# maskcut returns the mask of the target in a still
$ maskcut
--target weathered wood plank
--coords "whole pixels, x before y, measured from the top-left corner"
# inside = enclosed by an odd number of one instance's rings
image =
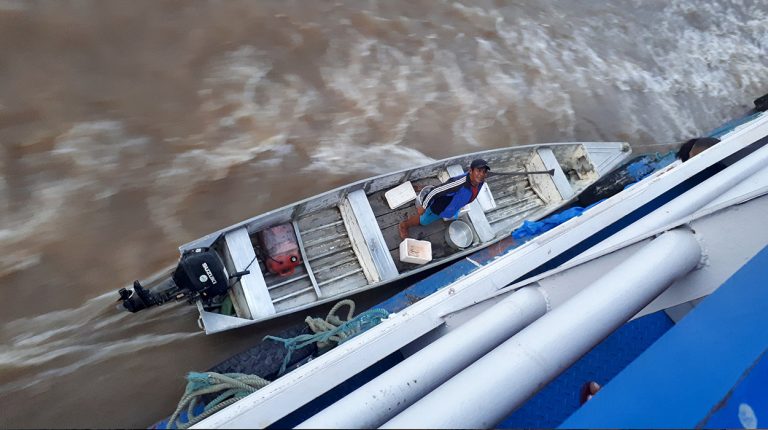
[[[324,209],[314,213],[309,214],[298,219],[297,223],[302,231],[306,231],[321,226],[330,224],[341,219],[341,215],[337,207],[332,207],[330,208]]]
[[[270,290],[281,287],[290,283],[295,282],[309,276],[309,275],[310,274],[307,273],[296,276],[297,275],[292,275],[286,279],[282,281],[269,286],[268,285],[268,290]]]
[[[330,285],[341,280],[363,272],[362,267],[358,267],[348,271],[343,272],[336,276],[320,283],[320,286]],[[366,284],[360,285],[367,285],[367,281]]]
[[[368,284],[367,280],[363,273],[359,272],[339,280],[333,283],[326,285],[321,288],[325,297],[330,297],[354,291]]]
[[[562,201],[563,197],[554,179],[548,175],[530,175],[529,179],[532,189],[539,195],[541,199],[547,202],[555,202]],[[532,156],[526,167],[529,171],[542,171],[551,168],[547,166],[546,162],[541,155],[547,153],[541,150]],[[557,170],[560,170],[558,165]]]
[[[520,198],[513,196],[506,197],[502,199],[497,200],[497,208],[493,211],[489,211],[486,215],[508,207],[514,205],[526,204],[531,201],[537,201],[543,205],[543,203],[540,198],[532,192],[526,194],[523,198]]]
[[[413,204],[402,208],[396,211],[391,212],[377,217],[377,222],[380,229],[384,229],[393,225],[398,224],[408,218],[412,213],[417,213],[413,208]]]
[[[295,232],[296,239],[298,244],[303,265],[308,275],[309,279],[312,284],[315,291],[317,295],[318,299],[322,297],[322,295],[318,287],[318,283],[314,276],[312,268],[310,264],[299,228],[297,222],[293,221],[293,225]]]
[[[368,196],[368,200],[372,210],[377,217],[383,214],[389,213],[393,211],[389,207],[385,197],[385,193],[389,190],[387,189],[372,194]]]
[[[326,243],[330,243],[336,241],[340,239],[348,239],[346,233],[347,232],[339,233],[334,230],[327,232],[328,234],[316,237],[312,240],[307,240],[304,244],[305,248],[312,248]]]
[[[492,212],[487,215],[496,217],[494,219],[499,219],[500,214],[511,213],[508,211],[513,211],[520,210],[524,207],[543,207],[547,205],[536,196],[530,196],[529,198],[520,200],[516,200],[504,206],[498,208]]]
[[[259,271],[253,270],[249,274],[243,275],[233,288],[233,290],[241,289],[250,314],[250,318],[262,318],[276,313],[274,307],[269,299],[269,294],[265,280]],[[224,237],[228,253],[231,259],[232,266],[230,269],[233,273],[245,270],[256,257],[249,235],[245,227],[243,227],[226,233]],[[227,282],[226,278],[218,281],[221,282]]]
[[[519,207],[531,204],[533,202],[540,206],[544,206],[545,204],[539,197],[538,195],[533,194],[520,199],[516,198],[506,200],[504,205],[500,205],[494,211],[488,212],[491,213],[497,212],[513,207]]]
[[[530,150],[523,151],[507,152],[496,155],[491,155],[483,157],[486,159],[493,170],[504,171],[516,171],[520,170],[520,166],[524,165],[527,160],[531,157],[532,151]]]
[[[318,283],[321,287],[327,283],[328,281],[346,273],[354,272],[362,269],[360,265],[356,261],[351,261],[341,264],[327,270],[317,273],[317,277]]]
[[[366,194],[370,194],[384,190],[390,189],[406,181],[406,179],[404,179],[409,172],[405,172],[397,173],[388,175],[382,178],[371,181],[366,184],[365,189]]]
[[[513,205],[497,211],[488,215],[489,222],[494,223],[501,221],[505,219],[515,217],[519,217],[521,213],[528,212],[535,209],[543,207],[544,206],[535,202],[530,203],[522,206]]]
[[[352,242],[347,245],[331,249],[325,250],[314,255],[310,261],[314,261],[315,259],[319,259],[337,255],[338,254],[354,248],[353,247]]]
[[[527,184],[528,180],[526,176],[491,176],[485,181],[493,187],[494,195],[498,194],[497,190],[501,191],[505,189],[518,186],[522,183]]]
[[[409,229],[409,237],[419,240],[436,232],[444,232],[448,225],[449,224],[441,219],[426,226],[416,226]],[[398,225],[394,225],[383,230],[382,233],[384,236],[389,250],[397,249],[402,241],[399,235]]]
[[[322,267],[315,272],[316,274],[331,270],[342,265],[349,264],[347,263],[353,262],[359,266],[359,262],[357,261],[357,257],[352,252],[351,255],[348,255],[347,258],[336,258],[335,261],[330,261],[329,264]]]
[[[545,211],[543,207],[535,207],[521,212],[513,216],[501,219],[491,224],[496,231],[502,231],[505,233],[510,233],[516,228],[520,227],[525,220],[538,220]]]
[[[360,224],[348,199],[344,199],[339,206],[342,217],[350,239],[350,246],[354,252],[363,270],[364,275],[369,283],[379,282],[381,277],[377,269],[370,251],[367,246]]]
[[[318,227],[306,231],[300,229],[301,234],[304,241],[306,243],[310,242],[320,237],[332,235],[346,235],[346,230],[343,224],[343,220],[339,219],[338,221]]]
[[[303,266],[297,266],[293,274],[285,276],[281,276],[270,272],[265,268],[262,272],[266,283],[269,288],[271,288],[278,284],[283,283],[287,280],[307,275],[307,273]]]
[[[324,242],[315,242],[315,243],[305,247],[307,252],[307,258],[311,261],[322,255],[325,255],[332,251],[336,251],[348,248],[351,246],[350,239],[345,236],[338,236]]]
[[[312,264],[316,267],[316,273],[325,270],[329,267],[339,264],[339,262],[347,260],[351,258],[357,261],[357,257],[352,248],[350,243],[349,247],[332,254],[312,260]]]
[[[305,216],[305,215],[318,213],[328,209],[334,209],[345,192],[345,188],[330,191],[316,196],[305,201],[294,207],[294,212],[293,214],[295,218],[300,218]]]
[[[314,294],[314,288],[311,286],[299,290],[274,298],[273,301],[274,304],[293,298],[297,296],[312,293]]]
[[[381,280],[385,281],[395,278],[399,274],[386,248],[386,243],[378,226],[377,222],[366,195],[361,189],[348,194],[345,200],[345,204],[348,204],[360,229],[366,250],[369,254]],[[353,246],[358,246],[362,249],[362,244],[356,244],[353,238]]]
[[[551,178],[554,182],[563,200],[568,200],[574,195],[574,191],[568,179],[554,154],[552,150],[548,148],[542,148],[537,151],[544,163],[545,170],[554,169],[554,174]],[[585,158],[585,162],[588,166],[589,164]]]
[[[292,293],[308,288],[313,289],[313,287],[308,277],[302,277],[294,282],[275,288],[269,291],[271,299],[274,303],[274,300]]]
[[[278,312],[289,311],[298,307],[316,302],[317,300],[315,291],[311,287],[307,287],[302,293],[286,299],[281,300],[274,304],[275,307]]]
[[[468,216],[481,242],[487,242],[494,239],[494,234],[489,222],[481,206],[479,201],[476,200],[469,204],[469,211]]]

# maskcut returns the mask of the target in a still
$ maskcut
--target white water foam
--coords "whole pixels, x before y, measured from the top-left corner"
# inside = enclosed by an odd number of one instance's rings
[[[7,212],[0,233],[0,245],[5,251],[0,254],[0,277],[4,276],[18,270],[22,270],[39,263],[41,256],[37,249],[36,245],[46,240],[55,239],[62,234],[56,230],[56,219],[65,211],[68,198],[89,181],[83,178],[64,180],[50,184],[44,184],[31,190],[28,202],[19,212],[13,213]]]
[[[0,386],[0,394],[24,389],[44,380],[84,369],[88,366],[146,349],[181,341],[202,334],[202,331],[152,334],[144,333],[147,326],[157,327],[158,323],[169,322],[180,318],[189,319],[195,309],[181,304],[167,305],[162,312],[150,312],[140,317],[115,309],[115,293],[107,293],[89,300],[79,307],[51,312],[46,314],[14,320],[7,323],[0,330],[2,345],[0,352],[0,369],[34,369],[44,365],[44,369],[25,379]]]
[[[330,128],[320,134],[318,147],[314,149],[309,170],[321,170],[325,173],[358,173],[379,174],[433,161],[430,157],[408,146],[405,137],[419,110],[436,99],[438,95],[433,78],[427,70],[428,66],[420,56],[407,56],[395,47],[377,42],[358,33],[352,35],[353,44],[349,45],[332,41],[320,69],[327,87],[333,90],[351,104],[351,108],[334,113]],[[373,60],[377,67],[367,66]],[[373,125],[375,132],[370,132]]]
[[[201,336],[202,332],[180,332],[164,334],[144,334],[131,337],[131,338],[85,345],[75,345],[53,349],[43,346],[35,348],[29,348],[22,351],[15,351],[0,353],[0,369],[7,368],[6,362],[12,363],[10,367],[18,367],[12,365],[23,360],[27,363],[24,367],[38,365],[69,355],[73,356],[67,364],[56,366],[49,366],[44,370],[22,380],[0,385],[0,395],[23,390],[44,382],[78,371],[82,371],[89,366],[122,356],[135,354],[143,350],[185,340],[192,337]]]
[[[88,300],[79,307],[59,310],[36,316],[22,318],[5,323],[0,331],[3,335],[3,339],[10,339],[9,346],[38,346],[49,341],[53,338],[60,343],[65,340],[63,334],[71,335],[70,343],[75,342],[79,339],[100,337],[103,333],[93,330],[103,328],[109,325],[114,325],[122,330],[134,328],[138,325],[164,321],[170,321],[182,316],[196,313],[193,307],[171,304],[164,307],[164,312],[149,312],[140,318],[132,318],[132,314],[116,309],[116,296],[114,292],[109,292]],[[90,329],[88,333],[83,333],[84,329]]]
[[[580,99],[592,96],[602,97],[609,92],[617,98],[613,107],[622,121],[617,130],[629,135],[647,134],[668,142],[701,132],[701,116],[693,109],[680,109],[680,93],[689,93],[705,100],[721,99],[704,108],[715,124],[731,114],[722,105],[737,106],[741,101],[728,100],[728,95],[751,88],[760,89],[766,80],[765,39],[768,30],[765,9],[756,4],[735,3],[723,11],[720,3],[677,1],[663,5],[660,10],[642,12],[650,17],[645,22],[633,11],[600,7],[602,19],[586,19],[556,14],[554,5],[544,20],[540,15],[532,19],[506,14],[494,8],[468,7],[457,3],[452,6],[475,25],[486,29],[493,23],[502,43],[477,38],[480,74],[507,84],[494,86],[497,90],[526,95],[524,99],[506,98],[522,117],[522,125],[528,124],[526,104],[530,103],[551,116],[564,140],[575,138],[576,125],[582,120],[573,114],[578,108],[569,96],[581,94]],[[718,17],[706,31],[692,27],[686,20],[693,15]],[[639,116],[636,109],[639,100],[646,104],[650,97],[656,108]],[[495,93],[492,87],[475,90],[479,94]],[[535,71],[530,77],[519,74],[526,69]],[[745,30],[757,36],[754,40],[744,37]],[[476,99],[470,96],[462,99],[474,104]],[[636,37],[649,33],[647,41]],[[527,138],[537,141],[535,132]],[[617,92],[605,86],[613,86],[621,90]],[[565,33],[569,37],[551,37]],[[483,50],[491,54],[484,57]]]
[[[148,139],[144,137],[134,137],[127,135],[121,122],[112,120],[76,123],[68,131],[57,137],[52,153],[53,157],[61,157],[70,158],[75,164],[89,172],[113,174],[124,169],[132,169],[144,167],[146,163]]]
[[[67,131],[55,138],[53,150],[47,153],[26,155],[17,162],[25,165],[27,169],[42,173],[29,176],[28,195],[25,204],[11,213],[7,193],[0,193],[4,200],[3,222],[0,231],[0,244],[7,251],[0,254],[0,277],[38,264],[41,256],[38,250],[40,245],[62,238],[66,233],[59,228],[58,221],[67,215],[76,217],[83,208],[70,202],[82,201],[90,196],[91,200],[97,202],[125,188],[145,185],[151,180],[144,175],[136,174],[147,162],[146,147],[149,140],[145,137],[128,135],[120,121],[77,122]],[[54,167],[68,170],[72,176],[65,178],[45,174]]]
[[[203,132],[178,142],[185,145],[192,144],[197,148],[185,151],[177,155],[169,167],[158,174],[155,191],[148,199],[152,220],[162,227],[168,237],[189,239],[192,235],[184,229],[178,217],[182,202],[190,195],[198,184],[221,179],[227,176],[231,168],[246,163],[264,167],[276,167],[295,150],[288,140],[297,119],[313,107],[317,99],[315,91],[295,76],[286,76],[284,82],[275,82],[265,78],[272,66],[263,53],[251,46],[243,46],[224,54],[219,60],[214,61],[199,93],[202,100],[200,110],[204,117],[209,117]]]

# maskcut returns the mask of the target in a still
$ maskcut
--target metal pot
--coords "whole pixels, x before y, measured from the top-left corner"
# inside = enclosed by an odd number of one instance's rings
[[[468,247],[472,244],[474,237],[472,229],[465,221],[457,220],[450,223],[445,233],[445,239],[449,246],[455,249],[463,249]]]

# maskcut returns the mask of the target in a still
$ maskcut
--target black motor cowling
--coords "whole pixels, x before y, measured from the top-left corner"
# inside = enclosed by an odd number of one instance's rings
[[[226,294],[230,286],[230,277],[219,254],[211,248],[198,248],[183,253],[177,266],[170,278],[149,289],[144,288],[138,281],[134,281],[133,290],[123,288],[119,290],[120,300],[124,309],[134,313],[149,307],[161,305],[169,301],[186,298],[191,302],[200,297],[207,304],[215,297]],[[248,271],[232,275],[238,278]]]
[[[218,253],[208,248],[202,248],[188,251],[183,254],[177,267],[172,277],[175,283],[179,288],[189,290],[205,298],[214,297],[225,293],[229,287],[229,277],[225,268],[222,260]]]

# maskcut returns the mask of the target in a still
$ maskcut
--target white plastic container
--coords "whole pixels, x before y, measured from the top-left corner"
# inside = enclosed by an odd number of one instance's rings
[[[399,246],[400,261],[415,264],[425,264],[432,260],[431,242],[418,240],[409,238],[404,239]]]
[[[484,212],[488,212],[494,210],[497,206],[489,187],[488,183],[485,183],[479,192],[477,199]]]
[[[416,193],[410,181],[407,181],[391,189],[384,194],[390,209],[395,209],[415,199],[416,199]]]

